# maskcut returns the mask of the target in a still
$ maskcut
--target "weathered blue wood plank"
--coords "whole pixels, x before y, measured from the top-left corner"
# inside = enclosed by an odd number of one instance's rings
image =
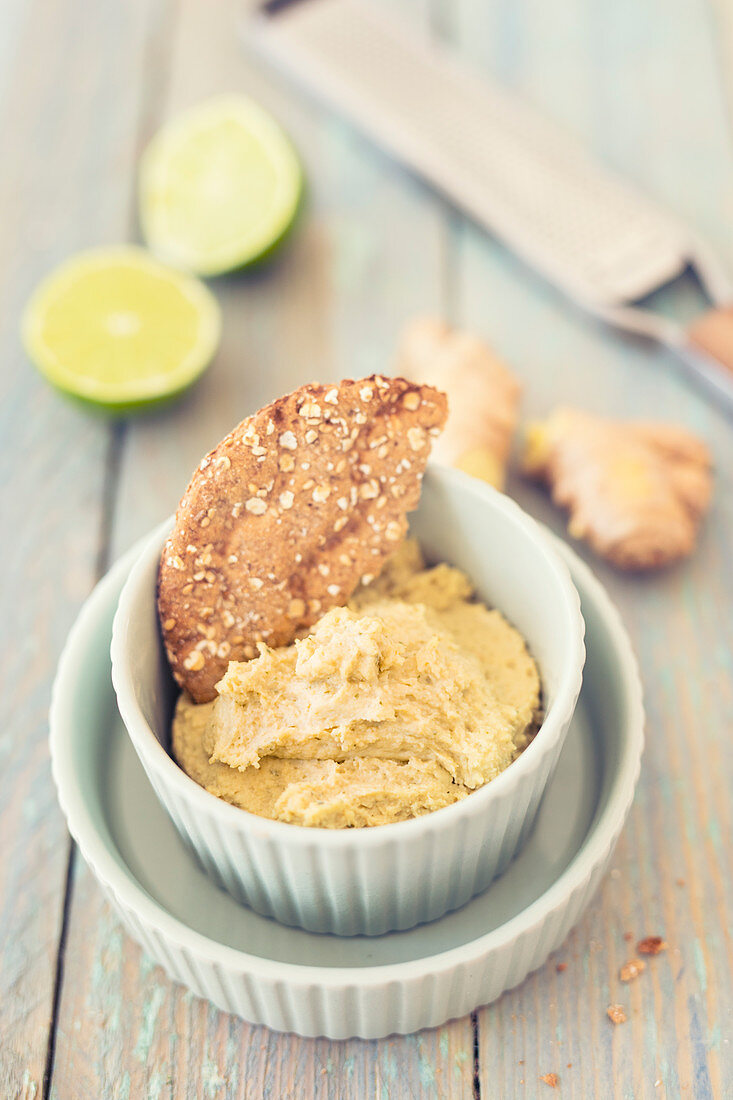
[[[560,402],[620,416],[664,417],[684,422],[708,439],[716,461],[716,498],[695,558],[666,574],[646,579],[623,578],[595,560],[591,562],[622,609],[641,661],[648,712],[648,739],[641,788],[612,873],[584,921],[558,955],[569,967],[558,975],[554,962],[480,1015],[480,1080],[488,1095],[537,1095],[539,1074],[558,1072],[563,1095],[592,1096],[722,1095],[733,1070],[724,1024],[733,1014],[730,962],[731,870],[731,790],[733,765],[726,732],[733,718],[730,610],[733,597],[730,550],[733,533],[733,438],[730,421],[680,374],[672,354],[615,333],[580,313],[477,228],[462,221],[454,235],[457,287],[456,320],[478,328],[508,360],[526,384],[525,415],[541,415]],[[716,31],[704,2],[567,3],[561,11],[538,2],[478,4],[463,0],[452,29],[467,54],[581,137],[608,164],[624,172],[711,240],[733,271],[733,160]],[[622,935],[663,934],[671,945],[631,987],[620,984],[616,973],[632,949]],[[508,488],[532,512],[561,532],[564,522],[539,491],[513,477]],[[690,313],[698,303],[693,289],[684,285],[658,295],[659,308]],[[604,1014],[609,1001],[623,1002],[630,1021],[614,1029]]]
[[[0,18],[0,125],[4,159],[0,175],[0,226],[2,314],[0,321],[0,525],[4,537],[2,606],[3,656],[0,678],[4,715],[0,736],[0,1011],[0,1096],[40,1097],[49,1044],[69,845],[52,786],[47,749],[47,715],[53,670],[70,624],[97,573],[109,425],[74,408],[48,387],[28,363],[19,345],[18,326],[23,305],[37,281],[70,250],[124,235],[137,120],[136,68],[143,46],[141,28],[147,3],[64,5],[36,0],[28,4],[5,3]],[[128,96],[117,92],[132,77]]]
[[[175,28],[159,49],[170,49],[170,78],[163,107],[165,115],[222,90],[252,93],[276,114],[292,134],[304,159],[310,186],[308,210],[296,238],[278,262],[262,272],[215,282],[224,313],[222,349],[209,373],[183,404],[129,425],[124,432],[113,531],[114,554],[122,550],[174,508],[198,459],[239,419],[276,396],[308,380],[353,376],[390,367],[396,332],[413,312],[442,309],[445,226],[441,201],[338,120],[307,101],[243,51],[233,34],[236,2],[211,6],[185,0],[179,4]],[[121,932],[86,868],[78,867],[71,908],[52,1095],[58,1100],[87,1097],[286,1098],[312,1095],[337,1100],[366,1097],[464,1098],[473,1093],[473,1028],[470,1018],[425,1034],[370,1043],[315,1041],[277,1035],[223,1014],[177,987]],[[412,5],[414,18],[426,17],[419,0]]]

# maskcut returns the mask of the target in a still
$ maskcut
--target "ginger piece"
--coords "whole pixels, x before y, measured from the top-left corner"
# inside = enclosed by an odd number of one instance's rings
[[[434,441],[433,454],[437,460],[457,467],[501,489],[504,483],[506,463],[517,422],[520,385],[507,368],[480,338],[468,332],[454,329],[437,319],[425,317],[412,320],[403,331],[398,347],[395,369],[397,375],[439,387],[449,395],[449,413],[447,423],[440,438]]]
[[[705,444],[681,426],[647,422],[612,421],[571,408],[558,408],[545,421],[532,424],[528,429],[523,464],[526,474],[550,486],[553,502],[569,510],[568,534],[585,540],[596,552],[623,570],[652,570],[690,555],[694,548],[701,519],[708,506],[712,490],[711,457]]]

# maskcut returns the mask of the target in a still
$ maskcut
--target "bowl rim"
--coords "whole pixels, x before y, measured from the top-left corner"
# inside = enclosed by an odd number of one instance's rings
[[[226,802],[194,782],[160,743],[139,707],[127,654],[126,637],[131,618],[128,607],[136,598],[142,574],[148,571],[152,558],[159,558],[163,542],[174,521],[170,516],[147,537],[122,589],[114,618],[111,644],[112,680],[121,716],[136,749],[166,785],[172,788],[197,811],[215,819],[222,828],[235,828],[262,841],[271,840],[293,847],[312,847],[316,843],[325,850],[349,851],[366,850],[394,841],[408,842],[413,835],[424,835],[449,826],[452,819],[466,822],[484,812],[488,802],[506,799],[529,771],[536,771],[566,729],[581,688],[585,655],[584,638],[585,628],[578,595],[565,562],[544,535],[538,523],[514,501],[487,484],[451,468],[431,463],[425,477],[446,482],[451,492],[468,492],[481,504],[504,514],[541,552],[563,595],[564,632],[567,638],[567,652],[555,696],[533,741],[500,775],[471,793],[471,797],[418,817],[369,829],[331,830],[314,828],[264,818]]]
[[[77,652],[98,629],[97,620],[106,611],[105,593],[119,583],[119,576],[128,573],[142,546],[142,539],[110,569],[83,606],[63,649],[53,687],[50,714],[50,743],[52,771],[59,799],[71,833],[98,880],[106,888],[123,914],[130,913],[178,949],[194,953],[199,960],[235,973],[242,972],[272,985],[283,981],[303,988],[314,984],[332,991],[347,987],[372,988],[391,982],[422,978],[427,970],[436,978],[460,965],[478,962],[517,939],[535,934],[551,915],[569,905],[574,896],[579,896],[598,867],[610,856],[629,812],[640,772],[644,740],[644,714],[641,680],[631,641],[614,604],[591,570],[566,543],[542,528],[544,536],[580,578],[604,624],[612,642],[623,712],[626,716],[615,773],[600,814],[596,814],[575,857],[543,894],[500,926],[472,940],[421,958],[366,967],[326,967],[262,958],[214,940],[186,925],[147,893],[128,866],[113,854],[96,828],[67,746],[72,738],[64,732],[74,727],[74,680],[79,675]]]

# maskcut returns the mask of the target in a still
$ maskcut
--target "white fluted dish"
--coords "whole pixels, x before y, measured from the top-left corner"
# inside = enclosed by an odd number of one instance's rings
[[[501,878],[457,912],[410,930],[371,938],[318,935],[282,926],[238,904],[200,869],[157,800],[117,713],[107,654],[118,596],[140,547],[118,563],[92,594],[73,628],[59,666],[51,712],[51,759],[60,802],[79,849],[131,934],[174,979],[220,1007],[254,1023],[307,1036],[375,1038],[440,1025],[498,997],[547,960],[580,917],[606,870],[633,798],[643,743],[643,716],[638,673],[629,640],[604,590],[569,548],[559,545],[581,596],[588,654],[583,687],[563,752],[526,845]]]
[[[525,638],[541,672],[545,718],[531,745],[502,774],[460,802],[412,820],[370,829],[324,830],[262,819],[218,799],[189,778],[170,756],[170,720],[175,691],[158,628],[156,598],[158,564],[168,525],[155,532],[132,569],[121,594],[113,628],[112,675],[121,716],[153,786],[183,839],[190,844],[205,869],[233,896],[257,912],[310,931],[376,935],[437,918],[467,903],[509,865],[531,830],[542,796],[559,757],[580,690],[584,657],[583,626],[578,597],[565,564],[534,521],[516,503],[486,485],[455,470],[433,466],[425,475],[419,507],[411,517],[411,528],[431,560],[446,561],[465,570],[488,605],[498,607]]]

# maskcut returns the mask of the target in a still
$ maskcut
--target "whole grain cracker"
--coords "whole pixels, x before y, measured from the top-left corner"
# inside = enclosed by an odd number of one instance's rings
[[[176,680],[198,702],[210,701],[229,661],[255,657],[259,641],[274,647],[285,645],[333,606],[345,604],[360,581],[379,574],[383,563],[407,532],[407,513],[416,507],[432,437],[439,433],[447,416],[447,400],[442,392],[401,379],[375,376],[330,386],[309,384],[278,400],[241,422],[198,466],[177,510],[175,526],[162,551],[158,580],[158,609],[166,650]]]

